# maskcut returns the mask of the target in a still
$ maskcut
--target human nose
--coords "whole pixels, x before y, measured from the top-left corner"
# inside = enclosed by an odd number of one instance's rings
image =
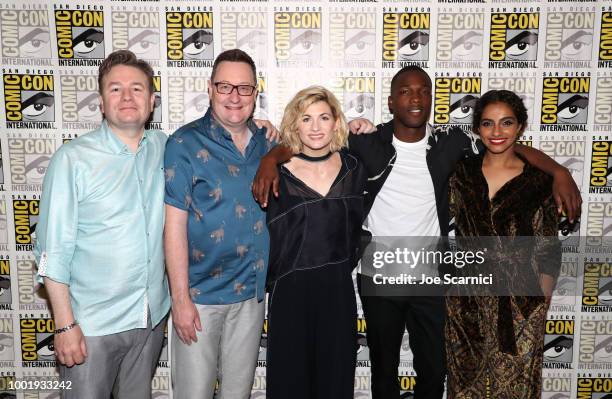
[[[240,100],[240,96],[238,92],[238,87],[236,86],[234,86],[230,92],[229,95],[231,101],[233,102],[237,102]]]
[[[133,96],[131,90],[127,89],[123,89],[121,93],[121,99],[124,101],[129,101],[133,99]]]

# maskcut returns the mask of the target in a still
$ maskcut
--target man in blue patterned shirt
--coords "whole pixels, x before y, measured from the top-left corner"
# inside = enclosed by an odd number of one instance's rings
[[[265,222],[265,215],[250,193],[250,187],[261,158],[271,148],[262,129],[258,129],[251,119],[257,98],[255,64],[247,54],[240,50],[229,50],[220,54],[215,61],[209,84],[210,107],[205,116],[180,128],[169,138],[165,152],[166,204],[165,244],[167,268],[171,288],[173,321],[172,348],[173,386],[175,398],[212,398],[217,379],[220,383],[219,398],[249,398],[254,375],[264,312],[264,288],[268,257],[269,240]]]

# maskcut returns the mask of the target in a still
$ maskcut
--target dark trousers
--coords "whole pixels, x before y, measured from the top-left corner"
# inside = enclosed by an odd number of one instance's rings
[[[405,328],[409,334],[409,344],[414,356],[413,365],[417,375],[414,394],[416,399],[439,399],[443,397],[446,368],[444,330],[445,310],[444,296],[385,297],[375,296],[361,296],[367,331],[367,339],[371,363],[371,379],[372,399],[393,399],[400,398],[400,389],[398,379],[398,370],[400,358],[400,349]]]
[[[266,395],[267,399],[352,399],[354,395],[354,379],[356,360],[356,299],[349,268],[342,265],[332,265],[319,268],[293,272],[277,281],[269,297],[267,353],[267,374]]]

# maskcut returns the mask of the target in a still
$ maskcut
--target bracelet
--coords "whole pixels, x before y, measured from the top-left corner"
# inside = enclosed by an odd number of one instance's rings
[[[68,325],[61,328],[57,329],[54,330],[54,334],[57,335],[65,332],[70,330],[79,325],[79,324],[76,320],[74,321]]]

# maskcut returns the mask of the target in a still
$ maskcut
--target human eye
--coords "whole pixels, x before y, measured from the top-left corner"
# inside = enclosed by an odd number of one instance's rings
[[[561,121],[568,123],[572,119],[576,118],[580,113],[585,110],[588,105],[588,98],[584,96],[578,95],[574,95],[559,105],[557,114]]]
[[[22,112],[26,118],[34,118],[39,117],[45,113],[49,107],[53,105],[54,96],[50,94],[44,92],[40,92],[32,96],[22,102]]]
[[[237,88],[239,94],[242,95],[250,95],[252,94],[254,90],[253,86],[247,85],[238,85]]]
[[[528,31],[524,31],[519,34],[510,40],[507,44],[506,53],[511,57],[517,57],[521,56],[529,51],[533,46],[537,44],[538,34],[533,32]]]
[[[419,52],[424,46],[428,44],[429,40],[429,33],[420,31],[416,31],[402,39],[399,43],[399,47],[398,51],[401,56],[405,57],[409,57]]]
[[[193,34],[183,41],[183,50],[187,55],[191,56],[195,56],[205,51],[208,46],[212,43],[212,33],[206,30],[199,30]]]
[[[480,124],[481,127],[488,128],[493,126],[493,125],[492,121],[488,120],[482,120]]]
[[[80,54],[86,54],[94,51],[103,40],[104,37],[103,32],[92,28],[90,28],[76,37],[74,41],[74,51]]]

